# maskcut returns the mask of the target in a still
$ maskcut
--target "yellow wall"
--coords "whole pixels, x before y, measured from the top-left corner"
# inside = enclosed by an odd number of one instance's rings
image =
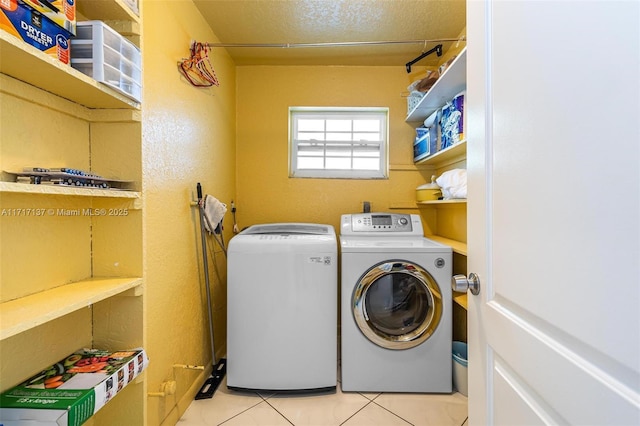
[[[147,348],[151,362],[147,375],[149,392],[159,392],[163,381],[176,380],[177,394],[165,398],[151,397],[148,401],[148,423],[154,425],[163,423],[175,424],[194,396],[203,378],[200,372],[173,368],[173,364],[193,364],[211,366],[207,311],[200,241],[198,210],[189,204],[196,199],[196,183],[201,181],[205,195],[209,193],[228,205],[235,194],[235,66],[226,53],[219,49],[212,53],[212,61],[221,87],[199,88],[191,86],[178,72],[177,61],[188,55],[191,41],[218,41],[191,1],[148,1],[143,4],[143,56],[144,60],[143,139],[144,246],[145,253],[144,270],[147,301]],[[218,246],[209,245],[209,272],[214,298],[215,343],[218,355],[224,354],[226,319],[226,262]],[[230,237],[231,225],[226,218],[225,240]],[[210,251],[215,247],[215,262]]]
[[[415,188],[430,180],[432,169],[417,170],[412,161],[412,145],[415,135],[414,128],[403,121],[407,113],[406,98],[400,96],[410,82],[404,67],[276,66],[243,66],[237,68],[237,217],[241,228],[257,223],[297,221],[332,224],[339,233],[340,214],[362,211],[362,201],[370,201],[372,211],[386,211],[399,207],[398,212],[419,213],[415,206]],[[288,110],[289,106],[372,106],[389,107],[390,178],[384,180],[304,179],[288,177]]]
[[[146,308],[144,345],[152,361],[146,373],[148,392],[159,392],[163,382],[176,381],[177,394],[163,398],[150,397],[147,406],[147,424],[175,424],[206,376],[203,372],[173,368],[174,363],[211,366],[211,362],[198,212],[190,203],[195,200],[196,183],[201,181],[204,191],[228,204],[235,199],[240,227],[263,222],[301,221],[333,224],[338,232],[340,214],[361,211],[363,201],[371,201],[373,211],[420,212],[415,207],[415,187],[429,181],[433,168],[416,168],[412,162],[413,126],[405,123],[406,99],[401,96],[410,80],[403,67],[312,67],[246,66],[237,68],[224,50],[216,49],[211,56],[221,87],[193,88],[177,71],[177,61],[188,55],[191,40],[217,42],[213,29],[209,28],[191,0],[145,0],[143,4],[143,94],[142,123],[89,123],[89,113],[66,101],[33,92],[27,85],[11,82],[12,93],[0,95],[1,110],[12,111],[12,120],[4,115],[0,132],[3,170],[44,163],[50,167],[73,166],[142,182],[143,206],[115,224],[95,222],[92,232],[87,220],[0,218],[2,237],[0,272],[5,300],[95,275],[144,275]],[[380,180],[289,179],[288,174],[288,106],[381,106],[390,108],[390,179]],[[69,347],[92,346],[92,309],[72,313],[52,323],[3,341],[0,347],[1,390],[7,388],[67,354]],[[220,249],[209,239],[209,275],[212,286],[217,358],[226,354],[226,261]],[[41,196],[37,208],[93,207],[88,198]],[[4,208],[29,206],[33,197],[4,193],[1,201]],[[76,256],[60,254],[57,241],[64,240]],[[225,242],[232,237],[230,212],[225,219]],[[33,342],[40,342],[48,351],[33,351]],[[142,125],[142,148],[137,144]],[[112,206],[119,202],[98,200]],[[91,133],[92,146],[85,144]],[[140,220],[144,235],[140,242]],[[39,242],[25,245],[24,240]],[[33,123],[30,117],[42,117]]]

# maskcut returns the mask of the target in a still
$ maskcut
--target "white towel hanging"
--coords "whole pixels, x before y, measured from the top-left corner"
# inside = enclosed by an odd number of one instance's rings
[[[226,205],[218,200],[214,197],[208,194],[205,196],[204,203],[205,228],[209,233],[213,233],[215,229],[222,220],[227,210]]]

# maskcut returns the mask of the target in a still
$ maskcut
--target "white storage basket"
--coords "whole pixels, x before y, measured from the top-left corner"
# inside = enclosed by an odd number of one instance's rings
[[[422,100],[423,96],[420,92],[411,92],[407,98],[407,115],[411,113],[421,100]]]

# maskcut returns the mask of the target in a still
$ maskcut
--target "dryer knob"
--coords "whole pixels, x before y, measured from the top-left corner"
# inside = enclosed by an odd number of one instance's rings
[[[403,217],[399,219],[399,224],[403,226],[406,226],[408,224],[408,220],[405,218]]]

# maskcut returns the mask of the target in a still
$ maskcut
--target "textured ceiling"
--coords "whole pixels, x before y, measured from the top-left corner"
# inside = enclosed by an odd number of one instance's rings
[[[419,40],[457,39],[466,27],[465,0],[193,0],[196,5],[218,38],[208,42],[260,44],[270,43],[283,44],[364,42]],[[374,45],[345,47],[283,48],[225,47],[238,65],[404,65],[438,43],[430,43]],[[436,54],[432,54],[415,65],[436,65],[438,61]],[[442,42],[445,53],[454,42]]]

